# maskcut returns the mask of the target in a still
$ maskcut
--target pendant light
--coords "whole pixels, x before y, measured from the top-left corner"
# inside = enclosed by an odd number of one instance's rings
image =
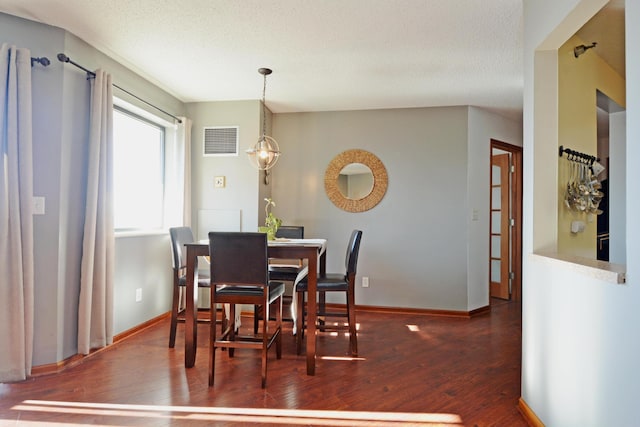
[[[261,68],[257,71],[263,75],[264,82],[263,85],[262,108],[262,134],[257,143],[246,151],[252,164],[259,170],[268,170],[275,165],[281,153],[280,152],[279,147],[275,139],[266,135],[266,110],[265,103],[266,81],[267,75],[271,74],[272,70],[268,68]]]

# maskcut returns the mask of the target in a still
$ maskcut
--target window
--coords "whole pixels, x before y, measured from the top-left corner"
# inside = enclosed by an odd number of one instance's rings
[[[165,127],[127,111],[119,107],[114,107],[113,127],[114,159],[114,222],[116,231],[141,231],[159,230],[163,228],[165,223],[164,212],[165,200]]]

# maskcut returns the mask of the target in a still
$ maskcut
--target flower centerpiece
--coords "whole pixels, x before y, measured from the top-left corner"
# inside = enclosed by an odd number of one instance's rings
[[[276,217],[271,210],[272,207],[275,207],[275,202],[270,198],[265,198],[266,203],[265,210],[265,227],[258,227],[258,231],[266,233],[268,240],[274,240],[278,227],[282,224],[282,220]]]

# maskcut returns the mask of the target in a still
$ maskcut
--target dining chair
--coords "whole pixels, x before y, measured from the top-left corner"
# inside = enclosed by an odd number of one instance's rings
[[[306,265],[302,260],[290,259],[269,259],[269,279],[272,280],[290,282],[294,283],[300,274],[305,271]],[[300,239],[304,238],[304,226],[298,226],[280,225],[276,232],[276,238],[296,239]],[[258,314],[254,316],[254,331],[257,332],[259,322],[262,318],[262,311],[260,306],[256,306],[253,311]],[[285,295],[282,300],[289,301],[294,297],[289,291],[285,290]],[[291,313],[291,318],[285,318],[290,321],[294,317],[295,313]]]
[[[295,281],[299,273],[303,270],[304,266],[301,260],[285,260],[271,259],[269,267],[269,276],[271,280],[290,281]],[[304,238],[304,226],[279,226],[276,232],[276,238],[300,239]]]
[[[328,273],[317,278],[317,291],[320,295],[317,316],[322,319],[318,321],[317,329],[321,331],[341,331],[345,330],[349,331],[350,353],[354,357],[358,355],[355,307],[355,282],[358,258],[362,234],[362,230],[353,230],[347,247],[345,261],[346,273]],[[305,317],[305,297],[307,293],[308,285],[306,277],[296,286],[297,302],[296,345],[298,355],[301,351],[303,334],[306,328]],[[325,292],[345,292],[346,302],[344,310],[328,311],[324,298]],[[327,322],[327,318],[347,318],[347,325],[338,323],[331,325]]]
[[[304,226],[280,225],[276,232],[276,238],[282,238],[297,239],[304,238]]]
[[[214,384],[215,358],[216,348],[228,349],[229,357],[233,357],[235,348],[251,348],[261,350],[261,364],[262,389],[266,386],[268,350],[275,342],[277,359],[281,359],[282,345],[282,298],[285,288],[284,283],[269,280],[268,274],[267,237],[265,233],[238,232],[209,232],[209,241],[211,288],[211,304],[230,304],[230,314],[226,325],[222,326],[220,336],[216,331],[217,327],[215,323],[211,324],[210,337],[209,386]],[[264,320],[260,331],[251,335],[241,335],[242,330],[237,331],[235,326],[236,318],[235,314],[236,306],[241,304],[260,305],[265,313],[264,319],[268,319],[271,305],[275,306],[275,322]]]
[[[186,285],[186,251],[185,244],[194,242],[193,234],[190,227],[174,227],[169,229],[171,241],[172,255],[173,279],[173,292],[169,344],[169,348],[174,348],[176,335],[177,324],[185,322],[184,311],[184,307],[181,306],[182,295]],[[209,271],[198,272],[198,287],[209,288],[210,283]],[[198,318],[198,323],[209,323],[211,318],[215,319],[216,313],[208,308],[198,308],[198,312],[209,312],[208,318]]]

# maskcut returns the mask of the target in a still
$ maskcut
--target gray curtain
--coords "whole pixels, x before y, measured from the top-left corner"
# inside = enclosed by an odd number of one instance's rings
[[[102,70],[97,70],[95,78],[91,80],[91,103],[89,145],[87,167],[87,189],[81,271],[81,282],[78,327],[78,353],[89,354],[90,350],[110,345],[113,340],[113,295],[115,238],[114,233],[113,188],[113,104],[111,76]]]
[[[174,143],[167,144],[165,154],[166,158],[165,177],[165,225],[169,227],[186,225],[190,225],[191,211],[190,206],[191,194],[190,173],[191,155],[190,150],[192,121],[185,117],[180,117],[181,123],[176,123],[173,128]]]
[[[0,48],[0,251],[0,382],[24,380],[31,373],[33,344],[33,323],[34,273],[32,201],[33,197],[31,73],[30,50],[3,44]]]
[[[192,121],[185,117],[180,117],[182,123],[178,124],[178,146],[181,150],[183,158],[181,162],[182,166],[182,176],[183,182],[182,191],[182,204],[183,208],[182,217],[182,224],[185,226],[191,226],[191,135]]]

